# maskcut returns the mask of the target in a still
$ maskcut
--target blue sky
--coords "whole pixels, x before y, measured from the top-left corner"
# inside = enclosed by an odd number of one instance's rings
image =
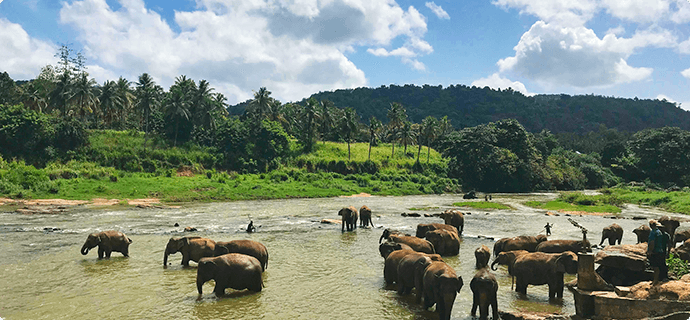
[[[685,110],[690,107],[690,0],[454,0],[417,1],[401,0],[79,0],[59,1],[37,0],[0,0],[0,71],[6,71],[16,80],[35,78],[43,66],[57,62],[54,55],[60,45],[68,43],[86,55],[88,71],[99,83],[122,76],[133,81],[144,72],[150,73],[158,83],[167,88],[182,74],[196,80],[206,79],[232,103],[247,100],[259,87],[266,86],[281,102],[296,101],[320,91],[366,86],[373,87],[392,84],[443,85],[460,84],[514,89],[530,95],[544,93],[591,94],[621,97],[658,98],[680,103]]]

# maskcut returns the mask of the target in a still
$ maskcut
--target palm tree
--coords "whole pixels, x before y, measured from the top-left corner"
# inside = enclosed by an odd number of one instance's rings
[[[98,105],[99,90],[96,86],[97,84],[94,79],[89,79],[87,72],[82,72],[77,78],[74,84],[72,95],[69,101],[77,107],[77,111],[82,117],[86,115],[86,113],[93,113]]]
[[[306,144],[305,146],[307,151],[311,151],[313,146],[313,142],[316,125],[320,117],[319,108],[319,104],[316,99],[312,97],[306,103],[304,110],[303,129],[303,133],[306,139]]]
[[[151,114],[158,104],[158,97],[156,85],[152,77],[147,73],[143,73],[138,79],[136,91],[137,101],[137,109],[141,112],[144,117],[145,141],[144,145],[146,148],[146,145],[149,133],[149,119]]]
[[[213,101],[213,94],[214,88],[210,87],[209,81],[201,80],[194,93],[192,104],[192,109],[196,115],[196,121],[195,125],[211,131],[215,126],[215,121],[214,116],[216,105]]]
[[[402,105],[396,102],[390,104],[390,108],[388,111],[387,116],[389,119],[388,125],[391,131],[391,133],[394,137],[397,136],[397,132],[400,130],[407,118],[406,112]],[[394,157],[395,137],[392,141],[392,153],[391,157]]]
[[[51,109],[55,109],[59,110],[63,117],[67,117],[67,112],[68,100],[71,98],[72,84],[71,74],[67,69],[58,76],[53,89],[50,94],[49,99],[49,104],[48,104]]]
[[[270,96],[271,92],[266,89],[266,87],[261,87],[258,91],[254,93],[254,99],[249,103],[247,112],[251,115],[257,119],[262,119],[265,114],[268,114],[272,103],[274,99]]]
[[[439,120],[439,129],[437,135],[437,137],[443,137],[447,135],[453,131],[453,128],[451,123],[447,116],[445,116]]]
[[[439,131],[439,121],[435,117],[431,116],[427,116],[422,122],[420,132],[427,146],[427,164],[429,163],[430,153],[430,147],[431,143],[435,140],[438,135]],[[418,155],[418,162],[419,160],[419,153]],[[421,143],[420,146],[421,149]]]
[[[400,142],[404,145],[404,154],[407,154],[406,150],[408,145],[414,145],[416,139],[417,133],[415,129],[415,125],[414,125],[408,121],[405,121],[400,129],[397,133],[397,137]]]
[[[176,145],[179,129],[180,120],[189,120],[190,116],[190,110],[191,104],[188,97],[186,95],[183,88],[174,86],[172,86],[168,95],[168,99],[166,101],[166,115],[175,121],[175,125],[174,146]]]
[[[42,113],[47,106],[46,98],[42,95],[40,91],[34,84],[34,82],[31,82],[25,85],[24,89],[22,93],[22,100],[26,106],[27,106],[31,109]]]
[[[352,159],[351,158],[350,144],[356,136],[358,132],[359,117],[354,109],[350,108],[346,108],[341,124],[341,132],[343,136],[347,142],[348,146],[348,160]]]
[[[126,115],[132,110],[134,102],[136,98],[131,89],[131,82],[120,76],[116,84],[116,93],[119,98],[121,102],[120,109],[118,113],[120,120],[121,125],[125,124]]]
[[[333,111],[334,106],[333,102],[329,101],[330,100],[326,100],[321,102],[321,115],[319,124],[319,128],[321,135],[322,140],[325,145],[326,137],[332,130],[333,126],[335,122],[335,115]]]
[[[370,139],[369,142],[368,159],[370,162],[371,154],[371,148],[373,143],[378,137],[380,133],[381,127],[382,129],[382,124],[376,117],[372,116],[370,119],[370,123],[368,127]]]
[[[106,81],[101,88],[99,99],[100,103],[100,109],[103,116],[104,121],[107,128],[111,128],[111,125],[114,119],[122,108],[123,103],[120,96],[117,91],[117,83],[113,81]]]

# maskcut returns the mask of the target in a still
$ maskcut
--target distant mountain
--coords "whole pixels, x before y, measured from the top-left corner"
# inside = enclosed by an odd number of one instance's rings
[[[330,100],[339,108],[352,107],[361,116],[362,122],[368,123],[369,117],[374,116],[385,123],[387,119],[387,112],[392,102],[401,103],[406,109],[410,120],[417,123],[429,115],[439,118],[447,115],[455,128],[470,127],[507,118],[516,118],[528,131],[535,132],[547,129],[554,133],[585,133],[598,130],[602,125],[622,131],[634,132],[647,128],[670,126],[680,127],[685,130],[690,130],[690,112],[681,109],[673,103],[663,100],[619,98],[590,95],[539,95],[528,97],[511,89],[502,90],[454,85],[445,88],[441,86],[391,85],[377,88],[362,88],[320,92],[311,96],[319,100]],[[247,102],[229,108],[231,114],[242,114]],[[299,104],[306,103],[304,98]]]

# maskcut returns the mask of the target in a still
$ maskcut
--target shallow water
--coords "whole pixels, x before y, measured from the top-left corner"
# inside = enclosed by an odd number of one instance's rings
[[[439,207],[418,213],[438,213],[463,199],[457,195],[271,200],[186,205],[178,209],[77,209],[61,215],[24,215],[13,213],[0,213],[0,317],[7,319],[89,319],[95,316],[106,319],[166,319],[331,319],[436,319],[433,309],[426,311],[414,303],[414,294],[402,297],[387,287],[383,279],[383,260],[378,253],[378,240],[384,227],[402,229],[413,235],[418,223],[442,222],[440,218],[427,217],[413,218],[400,216],[411,208]],[[263,274],[265,289],[259,293],[228,291],[230,296],[219,299],[213,295],[213,281],[205,283],[203,298],[197,302],[195,262],[188,269],[180,266],[181,254],[170,255],[172,265],[164,270],[162,262],[165,245],[170,237],[183,235],[180,231],[186,226],[194,226],[200,231],[184,235],[199,235],[219,241],[250,239],[262,242],[268,249],[270,256],[267,271]],[[523,195],[494,195],[494,201],[509,203],[518,209],[497,211],[462,209],[467,214],[459,257],[443,257],[466,281],[456,300],[452,313],[452,319],[469,319],[472,297],[469,283],[474,273],[474,250],[481,245],[493,246],[493,241],[477,235],[497,238],[542,232],[547,221],[555,225],[551,239],[581,239],[581,232],[569,223],[566,216],[552,217],[544,215],[545,211],[520,206],[521,201],[553,197],[553,193]],[[499,309],[574,313],[572,294],[566,290],[562,303],[549,303],[547,286],[529,286],[527,296],[521,297],[510,289],[510,280],[504,268],[495,272],[499,282]],[[96,247],[85,256],[78,253],[88,233],[112,229],[123,231],[133,240],[129,259],[114,251],[112,259],[98,260]],[[320,224],[322,218],[338,219],[337,211],[345,205],[366,205],[374,211],[376,228],[341,233],[339,225]],[[645,222],[631,219],[612,220],[596,216],[572,217],[591,231],[588,237],[593,244],[599,242],[601,228],[615,222],[625,229],[623,243],[635,243],[636,239],[631,230]],[[660,212],[633,207],[622,215],[655,217]],[[243,229],[251,218],[259,231],[248,235]],[[45,231],[44,228],[60,228],[56,231]]]

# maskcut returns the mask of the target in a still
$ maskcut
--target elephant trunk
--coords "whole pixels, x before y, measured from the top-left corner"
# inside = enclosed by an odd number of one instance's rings
[[[164,267],[167,266],[168,256],[169,254],[167,250],[166,250],[164,254],[164,258],[163,263]]]
[[[379,240],[379,243],[381,243],[384,238],[384,235],[386,234],[382,234]]]
[[[197,279],[197,287],[198,293],[201,297],[202,293],[203,295],[202,290],[203,284],[205,283],[202,278],[198,276]]]
[[[83,255],[87,255],[90,248],[86,245],[84,245],[81,249],[81,254]]]
[[[491,266],[491,270],[495,271],[498,269],[494,266],[497,264],[498,264],[498,260],[496,259],[492,262]]]

